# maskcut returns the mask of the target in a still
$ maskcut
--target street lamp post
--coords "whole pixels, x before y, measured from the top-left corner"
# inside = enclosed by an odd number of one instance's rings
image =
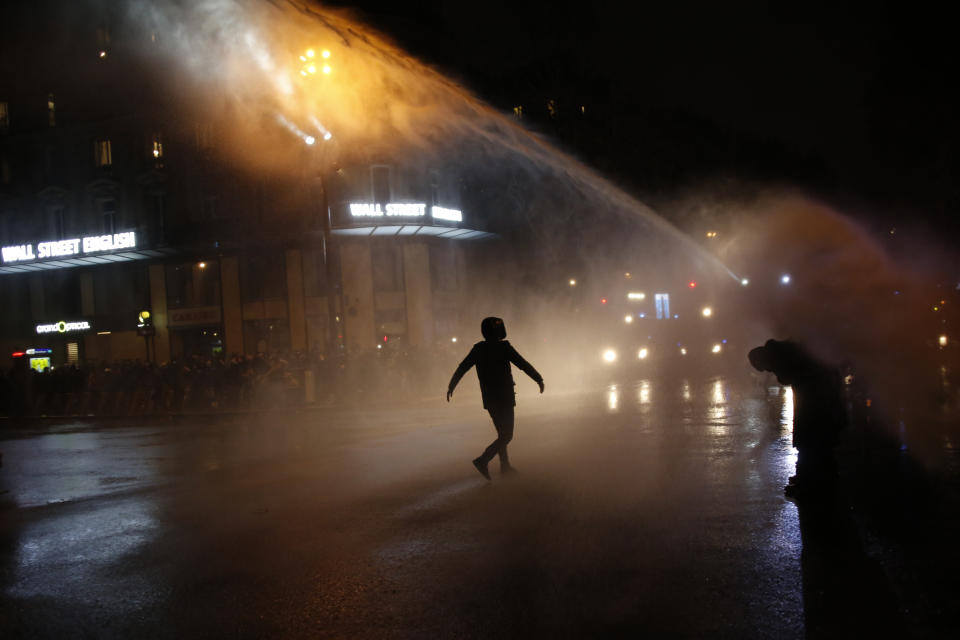
[[[322,159],[317,174],[320,190],[320,213],[322,228],[322,254],[324,266],[327,293],[326,297],[328,314],[327,356],[332,357],[339,349],[342,339],[342,333],[339,326],[338,301],[341,309],[343,305],[342,296],[342,288],[337,283],[333,246],[331,216],[327,185],[324,172],[325,165]]]
[[[327,153],[324,149],[318,149],[315,156],[317,164],[317,183],[320,190],[319,201],[322,236],[322,251],[327,293],[328,328],[326,346],[327,356],[331,357],[338,351],[344,336],[339,319],[343,312],[344,306],[342,295],[342,287],[337,284],[331,217],[329,194],[326,181]],[[306,78],[318,74],[329,75],[333,72],[330,65],[331,51],[321,50],[319,57],[314,49],[308,49],[299,58],[301,64],[300,75]],[[322,146],[333,138],[332,134],[314,115],[309,118],[319,134],[320,138],[307,134],[285,119],[281,119],[294,133],[301,137],[308,146]]]

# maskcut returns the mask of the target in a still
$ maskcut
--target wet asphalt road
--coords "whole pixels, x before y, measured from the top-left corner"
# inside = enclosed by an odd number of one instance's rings
[[[802,563],[798,508],[781,493],[795,461],[789,442],[790,401],[781,388],[717,378],[637,381],[587,392],[538,395],[530,381],[521,382],[516,435],[510,451],[519,475],[485,481],[469,463],[495,436],[488,417],[470,393],[459,394],[452,405],[432,400],[414,408],[331,409],[246,416],[37,426],[3,431],[0,486],[0,627],[3,638],[362,637],[757,637],[800,638],[824,621],[811,621],[812,565]]]

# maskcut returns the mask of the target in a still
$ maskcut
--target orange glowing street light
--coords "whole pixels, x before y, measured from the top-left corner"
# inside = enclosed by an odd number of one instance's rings
[[[328,75],[332,72],[332,68],[327,61],[331,56],[330,50],[323,50],[319,56],[325,61],[318,69],[317,55],[315,49],[307,49],[305,53],[299,56],[302,66],[299,74],[305,77],[311,75],[315,75],[319,71]]]

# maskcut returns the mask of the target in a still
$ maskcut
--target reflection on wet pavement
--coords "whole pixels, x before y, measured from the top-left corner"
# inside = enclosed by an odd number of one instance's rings
[[[782,487],[794,467],[789,425],[792,397],[778,388],[769,392],[723,378],[668,380],[649,378],[606,387],[590,395],[521,398],[511,455],[520,475],[483,481],[468,463],[494,434],[485,413],[478,408],[316,413],[261,421],[243,419],[153,427],[84,427],[4,441],[7,461],[2,481],[17,508],[7,512],[4,593],[39,637],[58,637],[63,629],[46,618],[81,619],[94,636],[98,619],[138,637],[227,634],[249,637],[383,636],[453,636],[464,621],[479,635],[508,631],[512,635],[591,635],[641,630],[656,634],[801,637],[803,605],[799,586],[800,540],[795,507],[782,498]],[[157,631],[171,610],[180,612],[175,630]]]

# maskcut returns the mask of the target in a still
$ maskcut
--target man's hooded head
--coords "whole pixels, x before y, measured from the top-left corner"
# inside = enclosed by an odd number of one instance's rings
[[[481,332],[485,340],[490,341],[498,341],[506,338],[506,332],[504,323],[502,319],[497,317],[487,317],[482,320],[481,325]]]
[[[758,371],[770,371],[771,367],[769,354],[765,346],[753,348],[748,354],[748,359],[751,365]]]

